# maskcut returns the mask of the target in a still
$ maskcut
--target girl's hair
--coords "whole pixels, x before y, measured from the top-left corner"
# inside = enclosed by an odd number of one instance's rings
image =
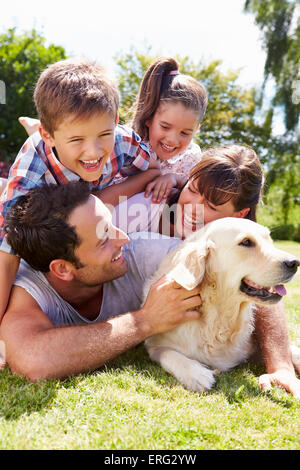
[[[233,205],[236,212],[246,208],[251,208],[246,218],[256,221],[256,211],[257,205],[262,198],[263,180],[263,171],[259,160],[254,150],[247,146],[235,144],[221,147],[208,149],[202,153],[201,161],[194,166],[190,172],[189,180],[194,182],[200,194],[203,194],[206,199],[216,206],[224,204],[230,200]],[[180,193],[173,195],[168,201],[168,206],[178,201]]]
[[[206,89],[197,80],[190,76],[180,74],[178,70],[179,65],[174,58],[158,58],[147,70],[142,81],[136,101],[134,105],[134,113],[130,124],[143,140],[148,140],[148,128],[146,121],[151,120],[162,102],[180,102],[188,109],[195,111],[199,116],[199,123],[201,122],[205,113],[208,99]]]

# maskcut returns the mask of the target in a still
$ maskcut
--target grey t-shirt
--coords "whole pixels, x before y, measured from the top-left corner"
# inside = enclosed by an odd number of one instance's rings
[[[24,288],[36,301],[39,305],[41,309],[49,318],[54,326],[89,324],[104,321],[111,317],[139,309],[142,301],[143,286],[145,282],[157,269],[160,263],[167,253],[177,247],[182,240],[175,238],[171,238],[159,236],[159,238],[153,239],[149,239],[149,233],[145,234],[142,232],[137,235],[142,238],[133,239],[126,245],[123,248],[124,255],[128,265],[128,269],[125,275],[112,281],[108,282],[103,285],[103,296],[101,308],[98,317],[92,321],[83,317],[67,302],[54,290],[42,272],[35,271],[26,263],[22,259],[14,284]]]

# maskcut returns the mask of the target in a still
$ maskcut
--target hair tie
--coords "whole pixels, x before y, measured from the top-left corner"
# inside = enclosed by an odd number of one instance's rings
[[[177,75],[181,73],[177,70],[171,70],[173,71],[169,72],[169,75]]]

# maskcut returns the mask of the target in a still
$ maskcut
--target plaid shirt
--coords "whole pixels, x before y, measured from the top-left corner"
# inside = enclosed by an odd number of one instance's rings
[[[63,166],[56,157],[52,149],[45,144],[37,131],[36,133],[29,137],[21,149],[15,161],[10,170],[7,186],[1,197],[0,210],[0,250],[4,251],[8,253],[14,253],[6,240],[3,227],[8,211],[16,202],[19,197],[25,194],[32,189],[47,184],[66,184],[73,181],[77,181],[81,180],[80,176]],[[124,126],[118,125],[115,131],[115,143],[113,152],[104,167],[101,177],[96,181],[90,183],[91,189],[96,190],[100,190],[114,183],[113,179],[119,173],[123,176],[129,176],[148,169],[150,159],[147,147],[133,130]]]

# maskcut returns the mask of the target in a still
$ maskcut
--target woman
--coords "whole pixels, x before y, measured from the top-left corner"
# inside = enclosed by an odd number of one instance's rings
[[[263,182],[263,174],[261,165],[255,152],[249,147],[242,145],[231,145],[209,149],[203,152],[201,161],[192,168],[189,179],[182,189],[174,190],[167,200],[157,204],[151,203],[151,197],[146,198],[143,193],[137,194],[131,198],[120,203],[114,210],[113,217],[114,223],[127,233],[146,231],[147,232],[156,232],[166,235],[184,238],[191,233],[209,222],[224,217],[246,217],[256,222],[256,211],[257,205],[261,198]]]

